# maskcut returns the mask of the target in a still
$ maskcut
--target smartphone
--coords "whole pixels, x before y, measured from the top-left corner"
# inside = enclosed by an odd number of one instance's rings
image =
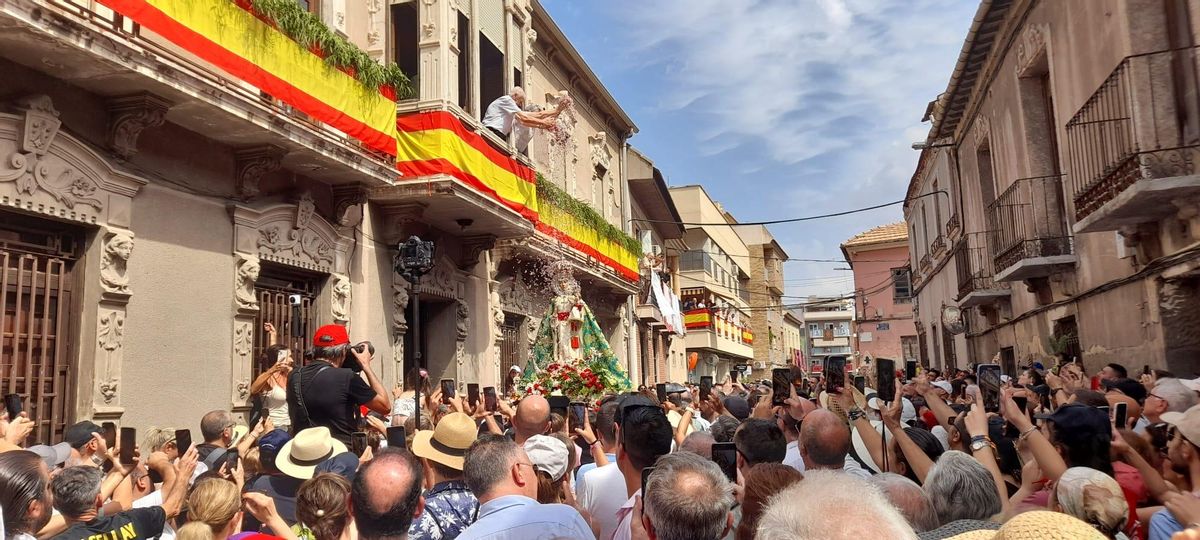
[[[1142,374],[1145,375],[1149,375],[1151,372],[1151,370],[1148,364],[1147,364],[1143,366],[1142,370]]]
[[[834,355],[836,356],[828,356],[824,359],[823,374],[826,380],[825,389],[831,393],[839,393],[845,386],[845,372],[846,356]]]
[[[988,412],[999,412],[999,399],[1001,384],[1001,366],[998,364],[991,363],[989,364],[981,364],[977,366],[976,372],[978,384],[981,392],[985,409]]]
[[[566,396],[548,396],[547,399],[552,413],[557,413],[566,418],[570,404],[570,399]]]
[[[729,373],[730,373],[730,380],[733,382],[738,382],[739,370],[735,369],[731,369]]]
[[[664,383],[659,383],[655,385],[657,397],[659,403],[663,403],[667,401],[666,384]]]
[[[700,380],[699,391],[699,398],[702,402],[708,400],[710,395],[713,384],[713,376],[702,376]]]
[[[479,401],[480,393],[480,388],[479,384],[475,383],[467,383],[467,390],[468,396],[467,405],[473,406]]]
[[[115,423],[111,422],[104,422],[102,425],[103,436],[105,441],[106,447],[111,450],[116,447],[117,439],[117,429]]]
[[[501,414],[498,413],[493,415],[493,418],[498,427],[503,431],[505,424],[505,417]]]
[[[587,412],[586,405],[582,402],[571,402],[569,411],[570,413],[570,424],[572,428],[578,427],[582,428]]]
[[[910,381],[916,378],[917,374],[917,361],[913,360],[907,360],[905,364],[905,380]]]
[[[119,460],[121,464],[132,464],[136,462],[134,456],[137,446],[137,433],[135,428],[130,428],[122,427],[120,430],[120,449]]]
[[[786,405],[786,400],[791,397],[791,370],[788,368],[777,368],[772,370],[772,378],[771,382],[772,396],[772,406]]]
[[[179,455],[183,455],[187,450],[191,448],[192,444],[191,434],[189,429],[180,429],[175,431],[175,440]]]
[[[714,443],[712,446],[712,459],[720,468],[730,482],[737,482],[737,462],[736,458],[737,454],[735,443],[730,442],[724,443]]]
[[[455,383],[454,379],[441,379],[440,384],[442,395],[442,404],[449,404],[451,398],[455,397]]]
[[[239,460],[240,458],[238,448],[233,448],[228,450],[224,456],[220,459],[216,465],[219,470],[221,461],[226,465],[228,470],[239,466]]]
[[[1128,429],[1127,414],[1127,403],[1123,402],[1119,402],[1114,405],[1114,425],[1119,429]]]
[[[406,428],[403,426],[391,426],[387,428],[387,443],[389,448],[407,448]]]
[[[895,385],[896,381],[895,360],[884,358],[875,359],[876,375],[876,393],[881,402],[893,402],[896,389]]]
[[[644,497],[647,492],[647,487],[649,478],[653,474],[655,467],[647,467],[642,469],[641,474],[641,489],[642,497]]]
[[[4,405],[8,413],[10,420],[18,417],[23,411],[23,400],[19,394],[12,393],[4,395]]]
[[[865,393],[865,377],[860,375],[855,375],[853,378],[853,386],[857,389],[859,393]]]
[[[1021,412],[1028,415],[1029,414],[1028,403],[1028,397],[1023,397],[1013,396],[1013,401]]]
[[[497,410],[498,406],[498,400],[495,386],[483,387],[484,399],[484,406],[486,411],[493,412]]]
[[[358,456],[362,456],[368,446],[368,438],[366,432],[355,432],[351,434],[351,450]]]

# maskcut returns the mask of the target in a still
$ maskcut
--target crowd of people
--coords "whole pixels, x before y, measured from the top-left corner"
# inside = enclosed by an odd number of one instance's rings
[[[197,445],[171,426],[149,429],[132,453],[90,420],[70,425],[56,445],[24,445],[35,423],[24,414],[0,416],[0,538],[86,540],[273,538],[317,540],[388,539],[636,539],[679,540],[764,539],[1200,539],[1200,380],[1147,369],[1135,381],[1123,366],[1111,364],[1092,377],[1076,362],[1047,367],[1036,363],[1004,377],[997,408],[988,403],[972,371],[934,371],[882,382],[867,368],[862,386],[828,387],[821,377],[794,369],[788,395],[775,395],[773,383],[728,380],[716,385],[673,384],[606,396],[579,413],[558,408],[552,395],[490,400],[444,393],[419,369],[408,374],[403,385],[387,392],[373,372],[370,346],[352,345],[343,327],[326,326],[314,335],[311,359],[299,367],[288,349],[274,344],[265,353],[273,365],[253,384],[257,409],[244,425],[229,410],[213,410],[199,419]],[[895,382],[894,395],[880,395],[873,390]]]

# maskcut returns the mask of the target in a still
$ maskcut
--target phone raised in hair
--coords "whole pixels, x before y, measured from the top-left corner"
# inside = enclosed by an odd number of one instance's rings
[[[1128,429],[1127,414],[1127,410],[1128,404],[1124,402],[1119,402],[1114,405],[1114,425],[1119,429]]]
[[[23,411],[23,401],[20,395],[15,393],[11,393],[4,396],[4,405],[8,413],[10,420],[18,417]]]
[[[570,404],[570,399],[566,396],[549,396],[546,398],[552,413],[557,413],[565,418],[567,416]]]
[[[730,381],[733,382],[738,382],[739,378],[739,370],[735,368],[730,370]]]
[[[387,444],[389,448],[407,448],[406,428],[403,426],[389,426],[387,429]]]
[[[641,489],[642,497],[644,498],[647,491],[648,482],[656,467],[647,467],[642,469],[641,474]]]
[[[440,384],[440,389],[442,393],[442,404],[449,404],[451,399],[455,397],[455,383],[454,379],[441,379]]]
[[[106,448],[110,450],[116,447],[117,439],[117,431],[116,424],[112,422],[105,422],[101,424],[102,430],[102,434],[105,441]]]
[[[826,391],[832,393],[839,393],[845,386],[845,376],[846,356],[834,355],[828,356],[824,359],[823,374],[826,380],[825,387]]]
[[[659,383],[655,385],[656,393],[657,398],[659,403],[665,403],[667,400],[666,383]]]
[[[699,388],[699,399],[702,401],[706,401],[709,399],[714,381],[712,376],[701,376]]]
[[[865,393],[865,386],[866,380],[864,376],[858,375],[853,376],[853,386],[857,389],[859,393]]]
[[[179,429],[175,431],[175,439],[176,447],[180,456],[187,452],[192,446],[192,441],[191,434],[189,429]]]
[[[1001,366],[997,363],[979,364],[976,369],[977,380],[983,400],[984,407],[987,412],[998,412],[1001,386]]]
[[[353,432],[351,435],[351,450],[358,456],[362,456],[368,446],[368,435],[364,432]]]
[[[780,406],[786,404],[786,400],[791,397],[791,372],[790,368],[777,368],[772,370],[772,406]]]
[[[126,465],[135,463],[135,454],[137,447],[137,433],[135,428],[122,427],[120,430],[120,445],[119,462]]]
[[[479,384],[475,383],[467,383],[467,392],[468,396],[467,403],[469,406],[473,406],[479,401],[480,395],[480,388]]]
[[[483,389],[485,410],[489,412],[493,412],[497,410],[498,406],[498,400],[495,386],[483,387]]]
[[[572,428],[580,427],[581,429],[584,424],[585,418],[587,414],[587,408],[585,403],[581,402],[571,402],[569,410],[570,414],[570,424]]]
[[[895,386],[896,380],[895,362],[893,359],[881,358],[875,359],[876,375],[876,391],[878,399],[883,402],[893,402],[896,388]]]
[[[918,363],[914,360],[907,360],[905,363],[905,380],[910,381],[916,378],[917,374],[917,367]]]
[[[717,464],[730,482],[737,482],[737,450],[734,442],[726,442],[724,443],[714,443],[712,446],[712,461]]]
[[[1144,364],[1143,368],[1142,369],[1142,374],[1145,375],[1149,375],[1151,374],[1151,370],[1148,364]]]

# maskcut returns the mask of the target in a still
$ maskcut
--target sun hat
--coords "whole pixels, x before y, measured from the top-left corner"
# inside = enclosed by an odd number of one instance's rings
[[[310,427],[301,431],[291,440],[286,443],[280,451],[275,461],[277,469],[281,472],[291,477],[303,480],[311,479],[317,465],[333,456],[347,451],[346,446],[341,442],[333,438],[328,427]]]
[[[1086,523],[1065,513],[1041,510],[1020,513],[995,531],[978,530],[950,537],[951,540],[1040,540],[1050,538],[1057,540],[1103,540],[1107,538],[1097,530]]]
[[[561,480],[566,471],[569,457],[566,444],[554,437],[542,435],[537,435],[528,439],[524,445],[524,449],[537,470],[547,473],[555,481]]]
[[[1185,439],[1195,445],[1200,446],[1200,405],[1196,405],[1183,412],[1166,412],[1159,416],[1161,420],[1175,427]]]
[[[931,383],[932,386],[943,391],[948,395],[953,394],[953,388],[950,382],[946,381],[936,381]]]
[[[411,448],[414,455],[457,470],[463,470],[465,454],[478,435],[478,428],[470,416],[459,412],[447,414],[432,430],[420,430],[414,434]]]
[[[319,328],[314,335],[313,342],[313,346],[318,347],[332,347],[347,344],[350,342],[346,328],[340,325],[326,325]]]
[[[27,448],[27,450],[37,454],[46,464],[49,469],[53,469],[65,462],[70,457],[72,448],[67,442],[62,442],[52,446],[44,445],[37,445]]]

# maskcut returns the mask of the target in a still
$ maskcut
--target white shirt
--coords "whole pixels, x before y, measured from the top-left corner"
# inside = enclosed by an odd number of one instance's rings
[[[132,508],[147,508],[159,506],[163,505],[163,491],[157,490],[152,493],[142,497],[132,502]],[[156,538],[162,540],[175,540],[177,533],[172,529],[169,518],[164,525],[162,534]]]
[[[636,498],[642,494],[640,488],[639,490],[622,505],[621,505],[616,514],[619,519],[618,523],[611,537],[611,540],[632,540],[631,532],[632,520],[636,503]],[[603,540],[609,538],[602,532],[600,539]]]
[[[846,454],[843,471],[848,474],[864,479],[869,479],[872,475],[870,471],[864,468],[848,453]]]
[[[510,95],[504,95],[493,101],[488,107],[483,118],[482,123],[487,127],[496,129],[507,135],[512,131],[516,113],[521,112],[521,109]]]
[[[626,501],[627,491],[624,477],[616,463],[611,463],[605,466],[596,468],[586,473],[578,491],[578,502],[596,521],[600,525],[601,533],[599,539],[609,539],[617,528],[619,519],[617,513]]]
[[[784,464],[792,467],[801,472],[805,472],[805,465],[798,448],[798,441],[788,442],[785,456],[782,462]]]

